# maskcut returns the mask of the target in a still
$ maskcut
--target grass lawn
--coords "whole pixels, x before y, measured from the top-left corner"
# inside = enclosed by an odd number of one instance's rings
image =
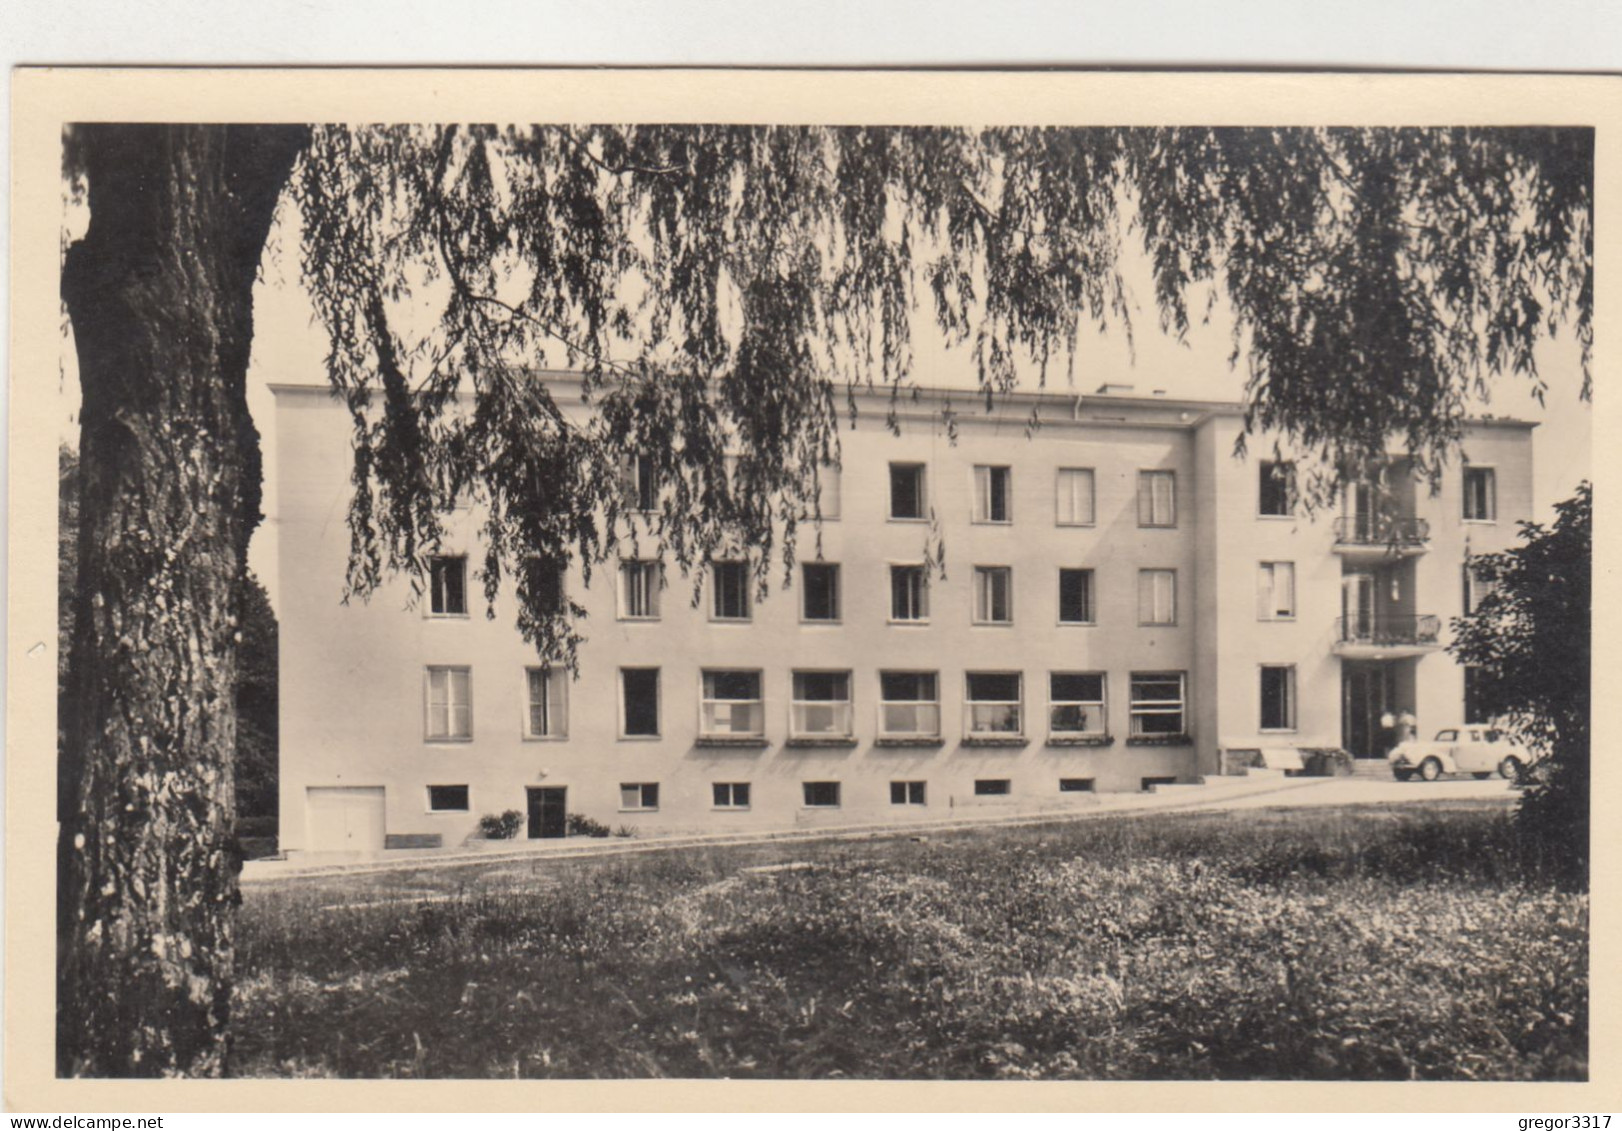
[[[1518,866],[1509,811],[1500,803],[1425,807],[1279,810],[1108,818],[1035,828],[975,830],[898,839],[730,847],[287,882],[246,888],[240,935],[233,1071],[245,1076],[626,1077],[1053,1079],[1586,1079],[1588,898],[1541,883]]]

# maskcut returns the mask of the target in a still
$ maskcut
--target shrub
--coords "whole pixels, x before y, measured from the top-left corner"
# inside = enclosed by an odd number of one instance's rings
[[[479,820],[479,833],[487,839],[512,839],[516,837],[523,823],[523,814],[517,810],[508,810],[498,815],[488,813]]]
[[[1304,770],[1307,776],[1322,777],[1349,776],[1354,772],[1354,762],[1349,752],[1338,748],[1302,748]]]
[[[591,818],[579,813],[569,813],[567,819],[567,834],[573,836],[585,836],[601,838],[610,836],[610,830],[608,826]]]
[[[636,836],[636,831],[634,827],[627,825],[621,825],[615,829],[613,835],[622,838],[630,838]]]
[[[236,836],[243,839],[274,838],[278,832],[278,818],[274,816],[254,816],[252,817],[238,817],[235,823]]]

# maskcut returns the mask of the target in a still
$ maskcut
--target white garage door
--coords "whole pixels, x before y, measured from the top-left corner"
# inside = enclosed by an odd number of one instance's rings
[[[312,787],[307,789],[307,851],[363,851],[381,850],[384,846],[385,825],[384,814],[384,789],[380,787]]]

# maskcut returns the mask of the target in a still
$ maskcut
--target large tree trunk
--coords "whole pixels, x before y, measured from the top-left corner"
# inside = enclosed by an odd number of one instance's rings
[[[232,921],[240,863],[231,834],[235,650],[247,542],[259,518],[260,460],[244,392],[252,329],[252,288],[278,197],[308,133],[302,126],[76,126],[71,141],[87,175],[91,220],[85,236],[68,251],[61,287],[76,338],[82,396],[81,505],[76,611],[58,799],[58,1072],[100,1076],[219,1075],[226,1069],[226,1023],[232,983]]]

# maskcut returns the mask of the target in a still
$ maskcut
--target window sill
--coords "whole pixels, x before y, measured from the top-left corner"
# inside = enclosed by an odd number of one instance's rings
[[[551,743],[563,742],[568,740],[567,734],[560,734],[558,735],[524,735],[521,741],[528,742]]]
[[[1126,739],[1126,745],[1150,747],[1157,746],[1187,746],[1192,745],[1192,736],[1185,734],[1176,735],[1143,735],[1131,736]]]
[[[720,625],[747,625],[752,624],[752,617],[721,617],[711,616],[708,623]]]
[[[645,807],[641,808],[622,808],[615,810],[619,813],[624,814],[651,813],[658,813],[658,807],[650,808]]]
[[[748,806],[711,806],[711,812],[748,812],[751,808]]]
[[[1490,526],[1497,525],[1497,520],[1494,518],[1464,518],[1460,521],[1466,525],[1479,525]]]
[[[472,811],[469,809],[424,809],[423,814],[429,816],[465,816]]]
[[[658,616],[620,616],[615,619],[620,623],[627,623],[631,624],[642,623],[659,623],[662,618]]]
[[[843,807],[839,805],[803,805],[799,807],[803,811],[837,811]]]
[[[656,742],[661,740],[663,736],[658,734],[645,735],[641,734],[635,735],[622,735],[617,736],[617,741],[628,742]]]
[[[857,740],[852,736],[796,736],[788,739],[785,743],[785,747],[802,748],[830,748],[853,747],[857,746]]]
[[[801,617],[799,623],[803,626],[826,626],[837,627],[843,624],[842,620],[837,618],[811,618]]]
[[[1056,622],[1056,626],[1062,628],[1070,628],[1097,627],[1098,622],[1095,620],[1060,620]]]
[[[891,626],[906,627],[928,627],[930,623],[927,618],[921,619],[903,619],[889,618],[886,623]]]
[[[1258,623],[1295,623],[1298,618],[1292,615],[1289,616],[1258,617]]]
[[[1115,741],[1114,737],[1108,734],[1090,735],[1060,735],[1050,734],[1045,745],[1059,747],[1101,747],[1113,745]]]
[[[874,746],[885,748],[902,748],[906,747],[921,748],[937,748],[944,745],[944,738],[938,736],[882,736],[875,739]]]
[[[925,517],[918,517],[889,515],[887,519],[888,522],[897,523],[920,524],[927,524],[930,520]]]
[[[1009,527],[1013,525],[1013,519],[987,519],[971,519],[971,525],[978,526]]]
[[[1092,529],[1097,527],[1096,522],[1068,522],[1056,521],[1054,525],[1058,528],[1069,529]]]
[[[1138,627],[1143,628],[1174,628],[1178,626],[1176,621],[1168,622],[1139,622]]]
[[[695,740],[695,746],[718,748],[765,748],[769,746],[768,740],[762,735],[700,735]]]
[[[1273,514],[1258,513],[1255,517],[1259,520],[1278,521],[1293,521],[1296,516],[1292,514],[1281,515]]]
[[[1022,747],[1028,745],[1029,739],[1023,735],[1002,735],[970,734],[963,737],[961,741],[963,746],[980,747]]]
[[[973,620],[970,624],[974,627],[1009,628],[1015,627],[1012,620],[999,621]]]
[[[425,744],[432,746],[451,746],[468,745],[473,742],[473,737],[469,735],[464,737],[429,737],[424,739]]]
[[[431,621],[465,621],[471,619],[471,614],[467,612],[455,613],[430,613],[425,614],[424,619]]]

